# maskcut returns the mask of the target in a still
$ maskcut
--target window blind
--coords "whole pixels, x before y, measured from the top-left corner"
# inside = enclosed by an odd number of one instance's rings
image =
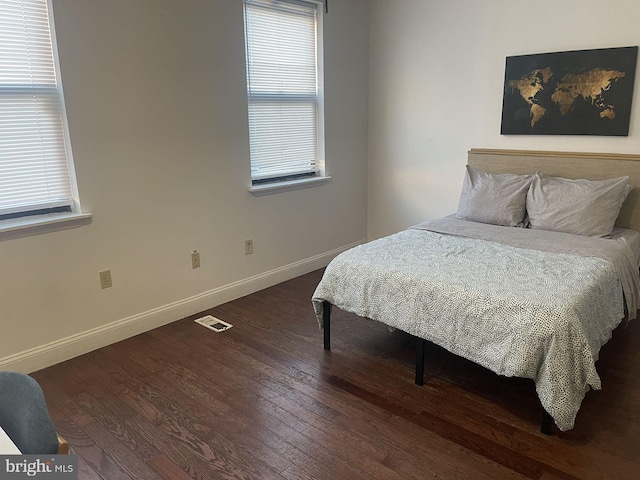
[[[65,206],[73,207],[73,196],[67,152],[60,88],[56,73],[49,19],[47,0],[1,0],[0,5],[0,216],[4,215]]]
[[[302,175],[316,175],[319,150],[319,105],[317,29],[318,25],[318,4],[291,0],[245,0],[245,25],[251,170],[253,183]]]

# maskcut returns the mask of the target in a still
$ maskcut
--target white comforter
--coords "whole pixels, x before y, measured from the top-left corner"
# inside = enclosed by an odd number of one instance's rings
[[[430,341],[502,375],[534,379],[541,403],[561,430],[571,429],[583,398],[589,387],[600,390],[601,386],[595,365],[600,348],[610,337],[612,331],[625,316],[625,300],[631,317],[635,317],[638,295],[638,261],[629,245],[639,241],[637,232],[626,231],[615,239],[588,238],[553,232],[490,226],[452,219],[443,219],[423,224],[399,233],[352,249],[336,257],[329,265],[313,296],[313,305],[321,328],[323,300],[360,316],[373,319]]]

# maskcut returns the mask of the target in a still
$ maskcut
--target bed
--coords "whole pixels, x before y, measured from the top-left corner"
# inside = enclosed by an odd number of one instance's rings
[[[500,374],[533,379],[543,409],[542,432],[550,435],[553,422],[562,432],[571,429],[587,390],[602,388],[595,366],[600,350],[617,326],[636,317],[639,299],[640,229],[638,190],[640,183],[640,156],[624,155],[473,149],[468,152],[467,170],[457,213],[449,217],[425,222],[393,235],[354,248],[336,257],[328,266],[311,299],[320,328],[324,328],[324,349],[330,350],[330,314],[333,306],[405,331],[417,338],[415,382],[423,385],[424,350],[427,340]]]

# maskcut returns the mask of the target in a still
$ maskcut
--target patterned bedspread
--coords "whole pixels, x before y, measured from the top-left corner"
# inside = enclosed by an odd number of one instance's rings
[[[502,375],[533,378],[541,403],[561,430],[570,430],[588,388],[601,389],[595,366],[599,350],[625,315],[625,297],[634,317],[638,291],[638,264],[626,240],[593,239],[593,248],[584,247],[584,237],[577,239],[582,255],[576,254],[571,234],[477,225],[443,218],[352,249],[336,257],[329,265],[313,296],[313,303],[318,322],[322,328],[322,302],[326,300],[341,309],[375,320],[428,340]],[[532,248],[522,248],[523,239],[508,240],[516,229],[518,238],[531,237]]]

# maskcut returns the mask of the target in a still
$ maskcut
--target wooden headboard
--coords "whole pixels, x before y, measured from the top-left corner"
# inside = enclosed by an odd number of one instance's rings
[[[624,203],[615,226],[634,229],[640,231],[640,155],[589,153],[567,152],[478,149],[471,149],[468,153],[468,164],[483,171],[497,174],[501,173],[532,174],[539,171],[549,175],[575,179],[599,180],[623,176],[629,176],[629,183],[635,187]]]

